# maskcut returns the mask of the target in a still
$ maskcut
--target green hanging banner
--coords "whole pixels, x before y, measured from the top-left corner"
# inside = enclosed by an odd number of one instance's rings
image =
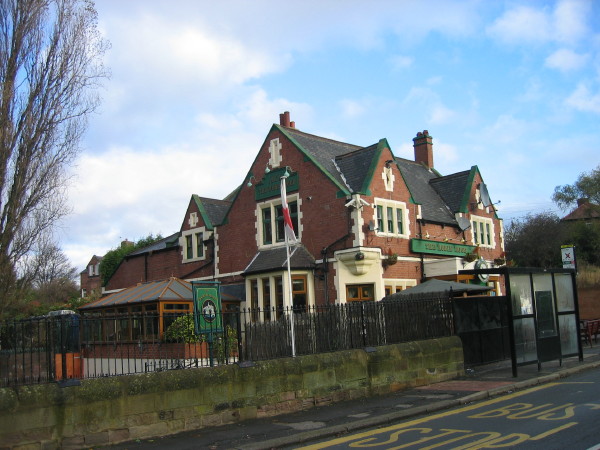
[[[192,282],[195,330],[197,334],[211,334],[223,331],[221,302],[219,282]]]

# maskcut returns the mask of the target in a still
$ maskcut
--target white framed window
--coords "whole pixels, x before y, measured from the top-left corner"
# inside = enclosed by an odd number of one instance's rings
[[[495,233],[493,220],[490,218],[472,215],[471,218],[472,243],[481,247],[494,248],[496,247],[495,239],[494,237]]]
[[[413,287],[417,285],[417,281],[414,279],[384,279],[385,292],[385,296],[400,292],[408,288]]]
[[[375,215],[375,223],[378,225],[376,230],[378,235],[408,238],[410,234],[408,216],[408,210],[406,203],[390,200],[376,199],[374,211]]]
[[[256,213],[257,219],[257,243],[260,248],[279,245],[285,242],[285,232],[283,216],[283,211],[280,198],[258,204]],[[300,240],[300,216],[298,194],[288,196],[287,200],[293,227],[296,237]]]
[[[182,248],[182,259],[183,263],[204,260],[206,259],[205,239],[209,236],[204,227],[200,227],[195,229],[184,231],[180,238],[180,245]]]
[[[284,316],[286,312],[289,312],[290,304],[285,302],[284,297],[288,297],[289,293],[284,293],[284,287],[287,283],[287,274],[279,273],[266,274],[253,277],[249,277],[246,282],[247,292],[246,303],[250,310],[251,321],[255,322],[260,321],[272,321],[277,320]],[[292,298],[291,302],[294,312],[298,313],[306,312],[307,308],[314,305],[314,297],[312,293],[314,286],[311,282],[308,273],[303,272],[292,273]]]

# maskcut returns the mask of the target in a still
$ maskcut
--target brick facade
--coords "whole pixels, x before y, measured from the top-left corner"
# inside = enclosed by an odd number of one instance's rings
[[[284,243],[265,243],[261,238],[264,226],[261,209],[270,203],[280,204],[279,192],[257,199],[258,186],[286,168],[297,176],[298,188],[288,189],[288,201],[297,203],[299,229],[295,230],[303,247],[314,259],[313,268],[298,270],[292,265],[294,275],[306,277],[309,303],[349,302],[350,286],[372,287],[375,301],[382,298],[388,290],[395,291],[420,283],[425,277],[424,266],[438,260],[466,266],[460,255],[449,255],[444,252],[415,253],[411,249],[413,240],[448,244],[447,248],[467,247],[490,265],[504,254],[502,224],[490,202],[485,204],[484,181],[476,166],[455,176],[458,182],[440,176],[433,167],[433,139],[426,131],[415,137],[415,157],[419,162],[397,159],[385,138],[370,147],[357,147],[297,131],[287,115],[280,125],[273,125],[240,186],[229,199],[218,201],[193,196],[183,218],[179,237],[172,243],[151,251],[139,251],[125,259],[106,286],[107,290],[123,289],[141,282],[176,277],[188,280],[219,280],[223,285],[246,284],[245,302],[249,299],[252,280],[270,279],[259,291],[260,300],[270,297],[261,289],[273,289],[273,282],[285,277],[285,268],[281,264],[250,274],[247,269],[260,253],[265,258]],[[204,254],[201,260],[186,261],[186,237],[197,230],[202,230]],[[459,217],[468,223],[473,219],[484,221],[481,245],[477,245],[473,228],[460,225]],[[388,216],[384,228],[391,227],[395,232],[378,229],[378,204]],[[429,199],[440,204],[446,203],[443,208],[428,204]],[[457,275],[455,270],[443,269],[449,277]],[[411,175],[412,171],[420,171],[418,176]],[[422,181],[423,175],[432,179]],[[425,183],[424,190],[417,183]]]

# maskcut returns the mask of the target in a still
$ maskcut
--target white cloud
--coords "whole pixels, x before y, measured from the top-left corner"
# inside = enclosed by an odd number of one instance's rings
[[[591,2],[583,0],[565,0],[557,3],[554,11],[549,11],[546,7],[538,8],[530,6],[518,5],[506,11],[487,28],[487,34],[500,42],[513,45],[521,45],[540,44],[548,42],[554,42],[574,44],[582,40],[588,33],[587,21],[591,7]]]
[[[590,112],[600,114],[600,92],[592,93],[585,83],[580,83],[575,90],[566,100],[566,104],[577,110],[585,112]]]
[[[556,69],[563,72],[575,71],[584,67],[589,57],[586,55],[579,54],[569,49],[564,49],[564,48],[556,51],[547,57],[545,61],[545,65],[550,68]]]
[[[592,6],[592,2],[587,0],[566,0],[558,3],[553,15],[553,19],[554,31],[556,38],[559,42],[574,43],[584,38],[588,31],[587,21]]]
[[[200,20],[192,24],[176,24],[163,17],[146,14],[138,18],[128,18],[111,22],[111,34],[121,45],[112,47],[109,63],[117,66],[116,76],[120,79],[134,81],[142,89],[153,83],[162,83],[160,94],[177,92],[191,83],[209,84],[220,90],[243,83],[251,79],[283,70],[288,66],[290,60],[286,54],[273,54],[268,48],[254,47],[245,43],[242,36],[214,32]],[[120,71],[119,67],[127,67],[127,71]],[[128,26],[123,26],[126,19]]]
[[[527,6],[518,6],[505,12],[500,18],[496,19],[492,25],[487,28],[488,35],[502,42],[510,44],[537,43],[545,42],[551,38],[551,22],[549,16],[543,11]]]
[[[196,137],[201,140],[214,139],[218,136],[225,136],[248,133],[249,129],[254,134],[258,136],[265,133],[265,127],[272,123],[279,123],[279,115],[285,111],[291,112],[291,120],[304,126],[312,122],[313,111],[311,107],[305,103],[293,102],[283,98],[270,99],[263,89],[256,88],[246,92],[246,97],[240,98],[236,110],[225,113],[203,111],[196,115],[195,121],[198,126]]]

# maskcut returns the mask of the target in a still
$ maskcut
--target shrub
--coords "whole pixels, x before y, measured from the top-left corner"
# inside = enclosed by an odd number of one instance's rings
[[[187,314],[177,318],[167,329],[164,334],[165,340],[170,341],[186,343],[194,343],[201,342],[204,340],[202,335],[195,334],[194,317],[192,314]]]

